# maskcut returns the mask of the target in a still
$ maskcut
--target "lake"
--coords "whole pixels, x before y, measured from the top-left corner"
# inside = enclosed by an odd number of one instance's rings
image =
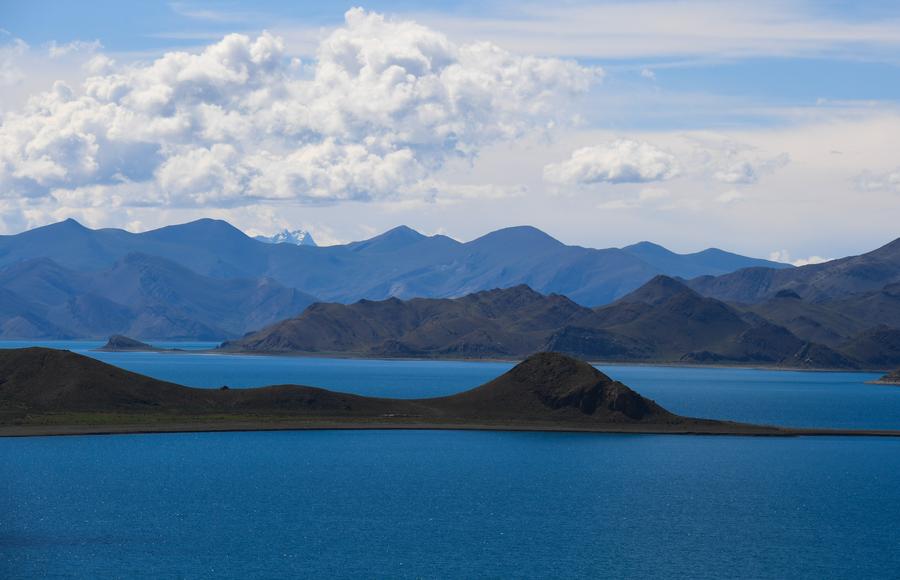
[[[0,577],[216,577],[585,578],[608,577],[675,578],[896,578],[900,559],[900,440],[871,438],[769,438],[428,431],[325,431],[317,432],[220,433],[0,439]],[[601,369],[674,411],[694,415],[797,426],[900,428],[900,388],[863,384],[877,374],[828,373],[601,365]],[[509,362],[387,361],[183,354],[89,352],[100,343],[54,343],[148,375],[201,387],[302,383],[370,395],[413,397],[450,394],[479,384],[511,368]]]

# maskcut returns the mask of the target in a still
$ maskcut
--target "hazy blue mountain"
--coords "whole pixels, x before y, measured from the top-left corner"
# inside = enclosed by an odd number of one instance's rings
[[[642,244],[625,249],[594,249],[566,245],[535,228],[526,226],[501,229],[464,244],[445,236],[426,236],[403,225],[368,240],[330,247],[259,242],[224,221],[205,219],[137,234],[115,229],[90,230],[70,220],[11,236],[0,236],[0,267],[28,259],[46,257],[77,272],[105,269],[131,252],[160,257],[207,277],[256,279],[267,277],[327,301],[350,302],[363,298],[456,297],[481,290],[526,284],[540,292],[564,294],[584,306],[602,305],[619,298],[659,274],[676,275],[687,273],[720,274],[729,264],[736,268],[757,261],[717,251],[679,255]]]
[[[255,240],[274,244],[285,243],[297,245],[317,246],[310,232],[300,229],[293,231],[285,229],[270,236],[264,236],[260,235],[254,236]]]
[[[773,297],[782,290],[789,290],[806,300],[817,303],[839,300],[858,294],[879,291],[886,286],[900,282],[900,238],[880,248],[864,254],[791,269],[749,268],[718,276],[703,276],[688,281],[691,287],[705,295],[732,302],[757,303]]]
[[[659,245],[646,241],[622,248],[627,252],[638,257],[647,263],[670,276],[675,276],[687,279],[705,275],[718,275],[730,273],[740,269],[754,267],[765,267],[779,269],[791,269],[792,265],[761,259],[751,258],[713,248],[690,254],[677,254]]]
[[[28,259],[0,269],[0,338],[45,338],[104,337],[115,334],[152,338],[217,340],[241,335],[248,331],[297,314],[314,301],[312,297],[266,278],[254,280],[214,278],[198,274],[184,267],[162,258],[133,253],[121,258],[105,269],[79,272],[64,267],[49,258]]]

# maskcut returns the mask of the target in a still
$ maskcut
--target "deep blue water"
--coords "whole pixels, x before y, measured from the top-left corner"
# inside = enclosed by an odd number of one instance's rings
[[[871,438],[759,438],[475,432],[322,431],[0,439],[0,578],[69,577],[260,577],[593,578],[597,577],[690,578],[897,578],[900,561],[900,440]],[[679,413],[792,425],[900,428],[900,389],[863,384],[872,374],[617,366],[602,366],[604,371]],[[196,386],[305,383],[359,393],[409,397],[447,394],[477,385],[509,369],[509,363],[383,361],[137,353],[89,353],[126,368]],[[97,344],[54,344],[82,351]]]
[[[0,552],[7,577],[165,577],[564,578],[632,577],[651,578],[896,578],[900,565],[900,440],[813,437],[785,439],[462,432],[346,432],[334,431],[0,439],[5,474],[0,489]]]

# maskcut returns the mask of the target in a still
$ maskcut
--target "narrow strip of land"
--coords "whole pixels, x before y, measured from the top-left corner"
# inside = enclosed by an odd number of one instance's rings
[[[0,437],[16,437],[182,433],[274,431],[357,430],[436,430],[582,433],[605,434],[720,436],[783,437],[813,436],[900,437],[900,430],[876,430],[789,428],[724,423],[720,425],[641,425],[631,424],[609,425],[571,425],[538,423],[516,424],[433,422],[428,423],[377,421],[367,422],[336,419],[309,421],[240,421],[89,425],[0,425]]]
[[[394,399],[363,396],[298,385],[283,385],[238,389],[204,389],[188,387],[129,372],[88,357],[67,351],[39,348],[0,351],[0,436],[32,436],[188,432],[349,429],[526,431],[641,434],[765,436],[900,436],[900,431],[792,428],[685,417],[671,412],[586,363],[558,353],[537,353],[487,384],[451,396],[421,399]]]

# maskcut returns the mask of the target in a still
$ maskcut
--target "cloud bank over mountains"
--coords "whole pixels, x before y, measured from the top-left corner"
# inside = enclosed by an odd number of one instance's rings
[[[22,110],[7,113],[0,128],[0,195],[16,199],[38,200],[51,197],[61,205],[76,207],[116,206],[231,207],[272,199],[307,203],[377,200],[402,196],[438,171],[450,159],[476,157],[483,147],[570,122],[570,102],[602,77],[601,70],[558,59],[515,55],[487,42],[456,45],[442,34],[410,21],[394,20],[356,8],[345,14],[345,23],[321,41],[315,62],[305,64],[288,56],[282,39],[266,32],[254,38],[234,33],[196,53],[170,52],[152,62],[119,66],[100,54],[91,64],[98,73],[76,88],[57,81],[52,90],[33,96]]]
[[[649,238],[685,252],[718,244],[761,256],[785,248],[794,256],[847,255],[881,244],[898,219],[900,106],[896,59],[900,13],[896,7],[837,9],[799,1],[757,4],[705,0],[542,4],[487,1],[465,7],[379,3],[385,14],[304,3],[252,5],[240,0],[203,8],[178,2],[46,8],[26,2],[10,13],[0,29],[0,233],[11,233],[71,217],[95,227],[124,227],[134,232],[209,216],[225,219],[254,234],[306,228],[323,244],[347,242],[402,224],[463,239],[514,224],[532,224],[576,245],[609,246]]]

